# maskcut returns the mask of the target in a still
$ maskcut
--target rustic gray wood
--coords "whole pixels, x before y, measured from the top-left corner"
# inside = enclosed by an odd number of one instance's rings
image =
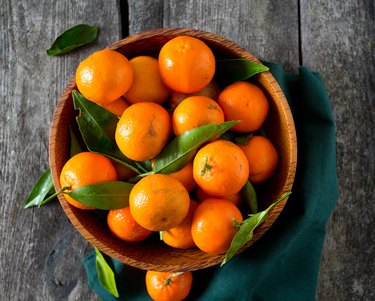
[[[0,0],[0,112],[1,118],[0,133],[1,164],[0,185],[1,189],[0,214],[0,300],[96,300],[97,298],[88,286],[85,272],[81,262],[82,258],[91,248],[81,237],[67,219],[58,203],[51,204],[45,207],[25,210],[22,205],[33,184],[48,166],[48,143],[49,127],[58,98],[65,86],[74,74],[77,64],[90,53],[120,38],[119,13],[116,1],[76,1],[6,1]],[[100,33],[96,42],[88,47],[60,57],[47,57],[46,50],[56,37],[66,29],[78,23],[97,24],[100,28]]]
[[[320,300],[375,300],[375,259],[375,208],[374,204],[375,186],[375,87],[374,83],[375,62],[374,41],[374,1],[303,1],[301,7],[301,40],[303,52],[302,58],[304,64],[320,72],[327,86],[336,120],[337,130],[337,166],[341,196],[329,224],[322,260],[317,294]]]
[[[92,52],[120,38],[121,32],[132,34],[145,30],[163,27],[190,27],[210,31],[236,42],[261,59],[281,62],[287,70],[295,70],[300,63],[320,72],[327,86],[337,123],[337,163],[341,196],[336,209],[328,225],[319,278],[316,300],[374,300],[375,208],[374,204],[375,160],[375,126],[374,105],[375,85],[373,77],[375,67],[374,36],[374,8],[372,0],[356,1],[259,0],[221,1],[186,0],[182,1],[153,0],[105,1],[88,0],[58,1],[22,1],[0,0],[0,154],[0,300],[99,300],[88,287],[85,273],[81,261],[83,256],[92,249],[81,237],[67,219],[57,203],[37,209],[22,209],[23,202],[35,181],[48,166],[48,141],[49,127],[58,96],[73,75],[78,62]],[[79,23],[97,24],[100,28],[99,38],[94,44],[60,57],[49,57],[44,53],[55,37],[65,29]],[[129,12],[120,16],[120,5]]]

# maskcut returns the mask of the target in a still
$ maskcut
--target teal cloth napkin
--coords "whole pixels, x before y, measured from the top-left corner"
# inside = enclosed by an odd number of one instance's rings
[[[314,72],[303,66],[299,68],[297,75],[285,72],[280,64],[265,63],[280,85],[290,105],[295,121],[298,144],[298,161],[295,181],[290,198],[280,216],[266,234],[250,248],[233,259],[223,267],[218,266],[194,272],[193,288],[187,300],[239,300],[256,300],[289,301],[314,300],[322,249],[326,228],[326,224],[332,212],[338,197],[338,189],[336,171],[335,126],[329,100],[323,83],[318,73]],[[115,271],[120,298],[116,299],[99,284],[95,266],[95,253],[90,253],[83,261],[87,272],[89,285],[104,301],[125,300],[151,300],[147,295],[144,278],[146,272],[122,264],[116,260],[108,258]]]

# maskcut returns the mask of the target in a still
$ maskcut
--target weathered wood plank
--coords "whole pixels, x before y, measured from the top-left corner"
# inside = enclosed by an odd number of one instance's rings
[[[0,267],[0,300],[98,300],[88,287],[85,273],[81,260],[90,247],[68,221],[58,203],[37,209],[23,209],[22,205],[33,184],[48,165],[48,139],[50,122],[60,93],[74,74],[78,62],[94,50],[102,48],[120,37],[118,1],[35,1],[16,1],[0,0],[0,116],[0,161],[1,167],[0,184],[1,188],[0,213]],[[64,30],[78,23],[96,24],[101,28],[98,40],[90,46],[59,57],[48,57],[45,51],[56,37]]]
[[[375,209],[374,205],[375,183],[375,123],[374,106],[375,84],[373,75],[375,71],[374,33],[374,5],[372,0],[362,1],[301,1],[301,33],[304,64],[320,72],[326,84],[335,115],[337,127],[337,162],[340,191],[341,196],[328,227],[321,267],[317,296],[318,300],[374,300],[375,264],[373,257],[375,253]]]
[[[293,69],[299,64],[298,27],[298,0],[279,1],[263,1],[259,0],[251,1],[245,0],[233,2],[234,1],[206,1],[193,0],[189,1],[165,1],[163,20],[164,27],[192,27],[197,29],[206,30],[220,35],[239,44],[260,59],[274,61],[276,60],[283,64],[287,69]]]

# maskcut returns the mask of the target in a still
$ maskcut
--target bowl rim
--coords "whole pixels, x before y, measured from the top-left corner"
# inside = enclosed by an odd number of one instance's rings
[[[147,270],[152,269],[162,271],[191,271],[212,266],[222,262],[224,255],[214,255],[206,257],[204,266],[189,265],[179,266],[160,266],[156,267],[152,264],[144,264],[118,253],[109,246],[104,244],[99,240],[86,228],[84,223],[78,219],[71,205],[65,199],[61,193],[58,197],[60,203],[65,213],[71,222],[84,238],[99,250],[116,259],[124,263],[134,267]],[[175,36],[188,35],[204,40],[215,41],[214,44],[223,44],[229,46],[231,50],[241,54],[242,57],[254,62],[262,63],[246,50],[237,44],[221,36],[210,32],[189,28],[164,28],[150,30],[135,34],[110,44],[106,48],[115,50],[134,42],[158,36],[164,36],[171,39]],[[288,103],[280,87],[269,71],[257,74],[257,80],[264,85],[272,86],[277,96],[281,111],[287,121],[288,136],[291,150],[286,179],[280,194],[291,191],[295,176],[297,160],[297,140],[295,127],[293,117]],[[75,77],[73,77],[59,98],[53,117],[50,130],[49,141],[49,161],[52,177],[56,191],[60,189],[59,175],[55,167],[57,153],[56,148],[56,139],[58,135],[57,121],[63,110],[64,106],[70,97],[71,90],[76,86],[75,81]],[[240,251],[241,252],[253,244],[269,229],[281,212],[287,202],[287,198],[272,209],[267,220],[258,227],[254,232],[253,240],[244,246]]]

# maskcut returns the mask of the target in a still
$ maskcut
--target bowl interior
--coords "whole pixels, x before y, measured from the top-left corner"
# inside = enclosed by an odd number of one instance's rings
[[[65,212],[70,220],[77,229],[89,242],[108,255],[134,267],[147,270],[170,271],[184,271],[201,269],[218,264],[223,260],[223,255],[213,255],[207,254],[197,249],[181,250],[172,248],[159,241],[156,236],[140,243],[129,243],[118,239],[112,235],[106,224],[105,213],[97,211],[87,211],[78,209],[68,204],[63,195],[59,195],[59,200]],[[293,119],[287,102],[279,86],[273,76],[267,71],[251,78],[267,93],[270,106],[270,111],[264,126],[267,135],[274,144],[280,155],[280,161],[276,172],[272,179],[258,187],[261,191],[259,198],[260,209],[264,208],[277,199],[285,192],[290,191],[293,183],[296,166],[296,137]],[[209,33],[191,29],[162,29],[144,32],[127,38],[114,43],[108,47],[122,53],[129,58],[139,55],[149,55],[157,57],[162,45],[171,39],[179,35],[188,35],[196,37],[207,43],[214,53],[217,59],[230,58],[243,58],[252,61],[259,62],[256,58],[239,46],[219,36]],[[70,139],[69,126],[75,123],[76,112],[73,107],[71,92],[76,86],[73,78],[62,94],[57,105],[51,126],[49,151],[50,155],[50,165],[53,179],[56,190],[60,189],[59,177],[63,166],[70,156]],[[247,248],[263,235],[273,223],[285,205],[285,201],[279,204],[271,211],[268,219],[256,229],[253,240],[246,245],[243,249]]]

